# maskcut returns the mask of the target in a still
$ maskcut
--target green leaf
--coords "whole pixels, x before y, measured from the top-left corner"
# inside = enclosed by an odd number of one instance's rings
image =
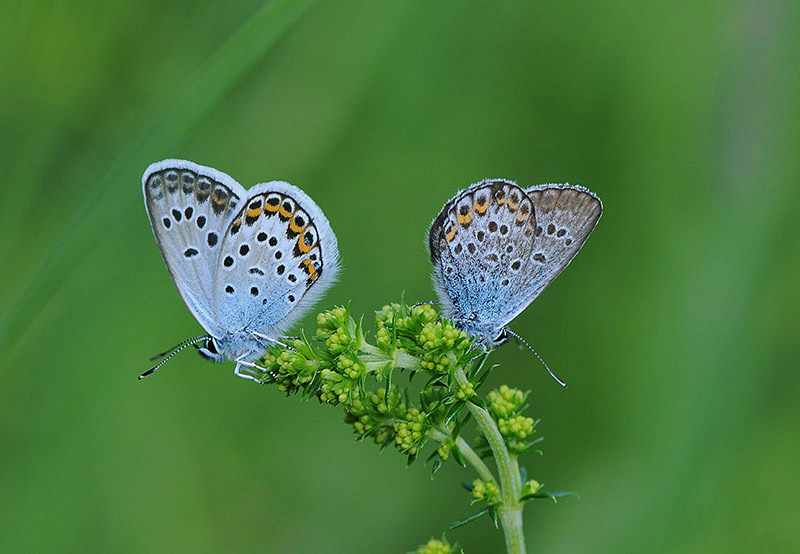
[[[460,450],[456,444],[453,444],[451,451],[456,462],[462,467],[466,468],[466,462]]]
[[[558,499],[571,496],[578,496],[577,493],[570,491],[555,491],[551,492],[547,491],[538,491],[538,492],[529,494],[524,496],[520,498],[520,501],[526,502],[533,499],[550,499],[557,503]]]
[[[484,371],[478,378],[474,383],[474,387],[476,391],[481,387],[489,376],[498,365],[499,364],[493,364]]]
[[[488,410],[487,405],[483,398],[477,395],[473,395],[469,400],[474,404],[486,410]]]
[[[472,380],[472,378],[480,372],[489,356],[489,352],[485,352],[473,358],[474,362],[471,368],[467,373],[468,377]]]
[[[444,532],[448,532],[465,525],[475,520],[480,518],[489,513],[489,508],[487,507],[475,513],[460,520],[458,520],[450,524]]]
[[[487,507],[489,515],[490,515],[494,523],[495,527],[499,529],[499,517],[498,508],[499,504],[492,504]]]
[[[392,385],[392,379],[393,367],[390,361],[386,366],[383,371],[385,379],[385,388],[384,401],[387,407],[391,408],[390,400],[390,396]]]
[[[437,455],[432,468],[432,476],[436,474],[442,466],[443,462],[442,458]],[[438,453],[433,453],[436,454]]]
[[[449,425],[452,420],[459,415],[459,414],[467,403],[464,401],[459,401],[453,404],[452,404],[447,413],[445,417],[445,424]]]

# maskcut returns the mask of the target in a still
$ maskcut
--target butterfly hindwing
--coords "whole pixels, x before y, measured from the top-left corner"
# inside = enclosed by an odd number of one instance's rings
[[[213,279],[223,233],[234,214],[238,210],[245,193],[242,186],[229,176],[214,169],[183,160],[169,159],[149,165],[142,178],[146,208],[154,234],[168,269],[179,292],[192,313],[207,331],[218,336],[227,329],[217,316],[213,300]]]

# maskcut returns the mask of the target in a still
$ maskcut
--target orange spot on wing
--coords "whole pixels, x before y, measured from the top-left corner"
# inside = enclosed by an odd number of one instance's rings
[[[273,213],[277,212],[280,208],[280,202],[277,203],[279,204],[271,204],[267,202],[264,206],[264,210]]]
[[[297,246],[300,251],[304,253],[308,253],[313,247],[313,244],[309,245],[306,245],[305,240],[303,235],[301,235],[297,242]],[[308,260],[303,260],[306,261]]]
[[[293,217],[289,222],[289,226],[292,231],[296,233],[298,233],[302,232],[305,228],[305,226],[298,226],[296,222],[296,218]]]
[[[457,214],[457,221],[462,225],[468,225],[474,217],[474,213],[471,209],[467,214],[463,215],[459,214]]]
[[[482,215],[483,214],[487,211],[489,205],[488,202],[481,204],[476,201],[474,204],[474,208],[477,213]]]
[[[284,217],[287,218],[291,217],[293,214],[293,212],[290,212],[284,208],[284,206],[285,202],[281,202],[279,205],[279,215]]]
[[[251,209],[247,209],[245,215],[249,218],[255,218],[261,215],[262,211],[262,207],[257,207],[259,208]]]

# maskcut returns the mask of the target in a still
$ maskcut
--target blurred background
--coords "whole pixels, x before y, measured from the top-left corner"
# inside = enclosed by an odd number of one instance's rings
[[[459,483],[474,475],[450,463],[432,481],[423,462],[406,469],[404,457],[355,440],[340,411],[234,378],[232,362],[218,367],[187,351],[146,381],[136,382],[152,354],[202,331],[180,299],[160,258],[142,203],[140,177],[147,164],[168,157],[185,158],[226,171],[246,186],[271,179],[286,179],[307,191],[325,211],[338,235],[344,267],[342,278],[301,326],[313,331],[314,312],[347,302],[372,325],[372,311],[402,295],[411,303],[434,298],[424,240],[428,224],[455,191],[485,177],[507,177],[525,185],[567,181],[587,186],[602,197],[606,212],[575,262],[513,324],[571,386],[563,391],[530,354],[509,344],[492,356],[502,366],[491,379],[532,390],[532,414],[539,418],[545,456],[527,459],[528,473],[553,490],[578,490],[581,498],[528,504],[524,517],[530,552],[800,552],[800,373],[800,248],[798,218],[800,199],[800,5],[795,2],[614,3],[578,2],[381,2],[282,0],[210,4],[92,1],[2,2],[0,13],[0,156],[6,200],[0,204],[0,499],[0,552],[358,552],[405,553],[474,510]],[[471,554],[501,552],[503,539],[486,518],[449,534]]]

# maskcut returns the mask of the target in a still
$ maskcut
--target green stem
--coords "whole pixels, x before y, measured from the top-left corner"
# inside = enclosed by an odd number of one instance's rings
[[[488,442],[494,456],[500,478],[501,496],[501,504],[499,508],[500,521],[504,532],[508,554],[526,554],[522,521],[523,504],[518,501],[521,495],[521,485],[516,457],[512,457],[508,451],[502,436],[494,420],[488,412],[470,401],[467,406]],[[454,372],[455,379],[460,386],[464,386],[469,382],[463,369],[459,367]]]
[[[474,468],[482,480],[496,482],[496,479],[489,468],[472,448],[466,440],[459,436],[456,440],[456,445],[465,458]],[[435,428],[432,433],[431,438],[440,443],[450,439],[450,434]]]
[[[461,436],[456,439],[456,444],[466,460],[470,462],[475,469],[482,480],[496,482],[496,479],[489,468],[471,447]]]

